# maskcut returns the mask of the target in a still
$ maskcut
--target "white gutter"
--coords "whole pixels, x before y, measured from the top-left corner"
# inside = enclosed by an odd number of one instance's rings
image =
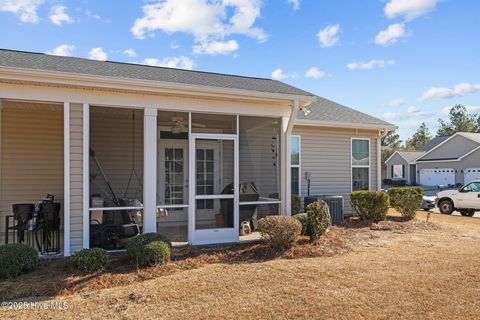
[[[328,127],[349,128],[364,129],[385,130],[386,132],[394,130],[398,128],[397,126],[391,125],[390,126],[386,125],[366,124],[358,123],[344,122],[330,121],[314,120],[300,119],[295,121],[295,125],[310,126]]]
[[[0,67],[0,80],[35,82],[51,84],[89,87],[105,89],[125,90],[134,91],[190,95],[220,97],[231,98],[235,96],[239,98],[247,98],[273,100],[286,100],[288,101],[297,100],[308,103],[316,101],[316,97],[307,95],[303,95],[276,93],[247,90],[243,89],[214,87],[199,85],[174,83],[170,82],[101,76],[52,71],[7,67]]]

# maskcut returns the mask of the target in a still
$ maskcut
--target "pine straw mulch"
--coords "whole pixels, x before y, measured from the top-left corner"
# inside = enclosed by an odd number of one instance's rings
[[[172,260],[166,265],[139,269],[128,261],[124,253],[111,254],[109,267],[105,270],[97,273],[85,275],[74,271],[68,266],[68,259],[53,259],[43,261],[38,269],[30,273],[14,279],[0,280],[0,301],[32,297],[50,297],[60,295],[68,295],[81,292],[95,291],[101,289],[122,286],[201,267],[210,264],[230,264],[257,263],[277,259],[290,259],[320,257],[328,257],[349,252],[359,243],[359,239],[377,231],[387,231],[401,233],[411,232],[415,230],[436,230],[438,226],[416,220],[406,222],[397,217],[389,217],[389,220],[374,224],[357,220],[350,220],[338,225],[331,227],[327,233],[314,243],[310,243],[307,237],[302,237],[298,243],[286,250],[274,250],[264,242],[221,246],[192,247],[174,248],[172,254]]]

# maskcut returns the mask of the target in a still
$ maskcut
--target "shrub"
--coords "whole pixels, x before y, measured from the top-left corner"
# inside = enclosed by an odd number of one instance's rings
[[[262,237],[268,241],[271,247],[276,248],[287,248],[294,244],[298,240],[298,236],[301,234],[302,226],[300,222],[296,219],[291,217],[283,216],[268,216],[263,218],[258,221],[258,226],[257,230],[261,233]]]
[[[161,265],[165,264],[170,260],[171,250],[171,242],[167,238],[160,234],[154,233],[144,233],[129,239],[127,246],[127,256],[132,260],[136,262],[137,266],[143,267],[155,265]]]
[[[297,195],[292,195],[291,200],[291,204],[292,216],[300,213],[301,207],[301,198]]]
[[[93,248],[89,249],[83,249],[79,251],[74,253],[70,258],[70,263],[74,269],[87,273],[92,273],[103,269],[107,266],[109,262],[109,258],[108,253],[106,250],[99,248]]]
[[[308,205],[306,209],[307,213],[307,228],[306,232],[309,237],[311,241],[314,241],[324,234],[331,224],[331,218],[328,205],[322,200],[316,201]]]
[[[420,187],[413,187],[409,188],[399,187],[395,187],[397,188],[392,188],[388,189],[388,193],[390,200],[390,205],[393,207],[395,207],[395,201],[396,197],[399,192],[403,192],[403,190],[408,189],[412,190],[420,194],[423,199],[424,193],[424,189]]]
[[[365,220],[370,220],[374,222],[378,222],[386,219],[387,213],[389,206],[389,198],[388,194],[384,192],[374,191],[355,191],[350,194],[350,199],[352,208],[355,213],[360,219]]]
[[[392,205],[396,210],[402,214],[402,216],[410,220],[414,218],[418,209],[422,208],[423,198],[423,189],[419,188],[393,188],[396,190],[392,190],[392,195],[394,200]]]
[[[0,278],[14,278],[22,273],[26,273],[31,271],[35,269],[39,264],[39,260],[37,251],[33,248],[27,245],[23,244],[6,244],[0,246]]]
[[[292,218],[296,219],[297,220],[301,223],[302,227],[301,235],[307,235],[307,214],[305,213],[300,213],[292,216]]]

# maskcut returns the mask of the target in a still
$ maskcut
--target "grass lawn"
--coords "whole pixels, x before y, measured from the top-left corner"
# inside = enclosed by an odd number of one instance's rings
[[[260,245],[232,247],[225,251],[206,249],[189,252],[186,258],[181,251],[176,253],[177,260],[164,267],[146,269],[136,273],[127,268],[90,277],[71,274],[54,263],[62,271],[45,277],[39,283],[46,283],[49,276],[53,285],[47,290],[43,289],[46,297],[18,298],[42,290],[31,283],[41,270],[12,281],[0,281],[0,296],[4,299],[16,294],[18,301],[68,302],[67,310],[0,310],[0,317],[24,319],[34,318],[95,319],[115,318],[134,319],[170,318],[181,319],[188,318],[211,319],[265,318],[286,319],[294,318],[343,319],[478,319],[480,312],[480,219],[432,214],[429,225],[425,223],[425,215],[422,211],[414,222],[401,222],[393,216],[390,221],[371,226],[363,223],[350,224],[346,227],[336,226],[317,245],[301,244],[284,253],[270,252]]]

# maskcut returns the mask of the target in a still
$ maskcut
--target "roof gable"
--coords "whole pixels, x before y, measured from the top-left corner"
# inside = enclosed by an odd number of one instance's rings
[[[447,160],[455,160],[461,158],[470,152],[474,149],[480,146],[480,134],[472,133],[473,134],[460,133],[456,133],[445,140],[427,152],[422,157],[417,160],[420,161],[424,161]]]

